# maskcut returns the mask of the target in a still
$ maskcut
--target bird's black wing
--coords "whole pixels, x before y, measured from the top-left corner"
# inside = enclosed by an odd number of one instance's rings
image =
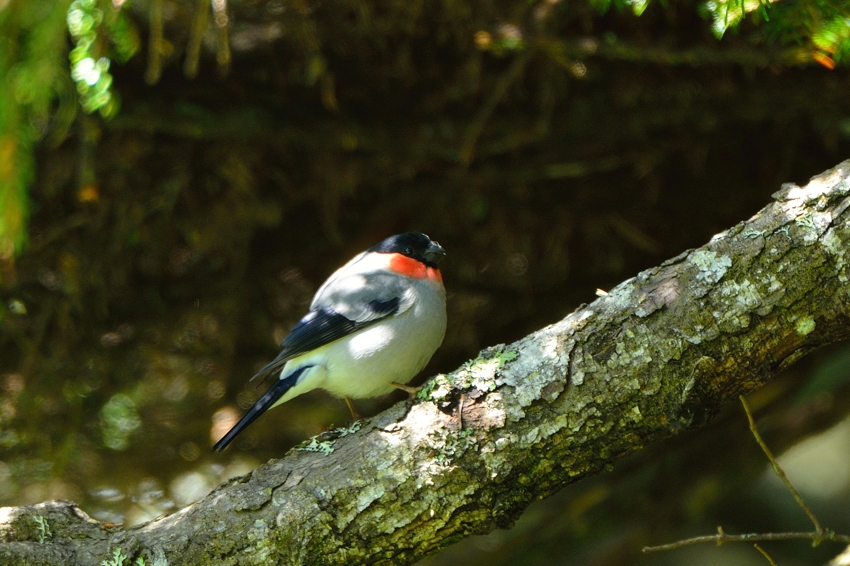
[[[361,320],[352,320],[328,307],[312,310],[299,321],[292,329],[289,335],[281,342],[281,351],[275,359],[260,370],[251,380],[268,377],[283,367],[288,360],[332,342],[396,313],[402,300],[398,297],[394,297],[385,301],[375,300],[366,304],[366,310],[369,316]]]
[[[293,328],[281,345],[282,350],[274,360],[259,371],[252,379],[267,378],[280,370],[287,361],[296,356],[310,351],[348,335],[355,331],[396,313],[401,300],[397,297],[386,301],[374,300],[365,306],[370,315],[367,319],[358,321],[352,320],[328,308],[313,310],[303,317]],[[260,397],[235,425],[212,448],[213,453],[220,452],[228,445],[248,426],[276,402],[300,380],[301,374],[313,366],[307,365],[298,368],[289,375],[283,376],[275,381],[264,395]]]

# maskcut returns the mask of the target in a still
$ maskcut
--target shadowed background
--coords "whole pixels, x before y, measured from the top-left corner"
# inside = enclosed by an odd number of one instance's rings
[[[85,2],[7,2],[0,7],[6,46],[18,46],[0,63],[17,81],[0,103],[3,147],[33,150],[5,163],[4,176],[28,187],[28,198],[0,201],[0,212],[10,217],[14,204],[29,211],[28,242],[14,259],[10,243],[0,253],[0,505],[16,505],[56,498],[70,498],[99,520],[136,524],[196,500],[225,478],[247,471],[350,416],[343,402],[314,391],[258,419],[222,456],[208,456],[210,446],[259,394],[246,380],[277,353],[277,345],[305,311],[318,285],[348,258],[396,231],[422,230],[448,249],[442,266],[448,294],[449,326],[445,342],[421,377],[451,370],[486,346],[511,341],[560,318],[605,290],[751,216],[785,182],[801,182],[846,158],[850,149],[850,75],[842,68],[831,71],[809,44],[763,43],[765,29],[750,20],[718,42],[701,4],[652,5],[638,18],[621,5],[603,14],[591,5],[554,2],[212,2],[157,0],[130,4]],[[531,508],[513,530],[470,539],[424,564],[757,564],[765,560],[746,545],[681,551],[645,558],[639,548],[725,527],[728,531],[807,528],[803,515],[771,479],[739,407],[729,407],[711,426],[647,449],[603,476],[582,482]],[[777,450],[843,419],[850,362],[848,351],[837,347],[805,362],[754,398],[767,438]],[[806,454],[789,453],[788,466],[804,457],[797,477],[830,527],[850,529],[845,512],[850,480],[850,433],[843,423]],[[769,547],[783,565],[822,563],[841,550],[798,543]],[[356,403],[369,416],[405,395]],[[54,69],[43,84],[25,82],[31,69]],[[32,109],[41,87],[52,93],[41,114]],[[821,462],[833,483],[818,478],[814,462]]]

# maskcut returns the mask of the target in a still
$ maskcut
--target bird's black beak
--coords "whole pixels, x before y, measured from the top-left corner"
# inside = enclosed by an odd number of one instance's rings
[[[432,240],[423,255],[429,263],[437,264],[445,257],[446,253],[445,249],[438,243]]]

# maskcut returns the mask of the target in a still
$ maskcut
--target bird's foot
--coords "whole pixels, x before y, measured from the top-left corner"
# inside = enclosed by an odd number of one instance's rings
[[[413,400],[422,388],[422,386],[416,387],[392,381],[389,384],[396,388],[404,391],[408,394],[409,400]]]

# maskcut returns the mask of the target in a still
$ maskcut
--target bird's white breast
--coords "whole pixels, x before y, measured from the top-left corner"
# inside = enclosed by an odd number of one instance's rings
[[[302,365],[314,365],[312,369],[306,371],[297,385],[288,391],[276,405],[315,388],[322,388],[339,397],[366,398],[387,394],[394,389],[390,382],[407,383],[423,369],[443,340],[446,328],[445,292],[441,283],[427,279],[413,281],[411,291],[415,296],[411,307],[398,315],[394,315],[314,351],[288,361],[281,374],[286,376]]]

